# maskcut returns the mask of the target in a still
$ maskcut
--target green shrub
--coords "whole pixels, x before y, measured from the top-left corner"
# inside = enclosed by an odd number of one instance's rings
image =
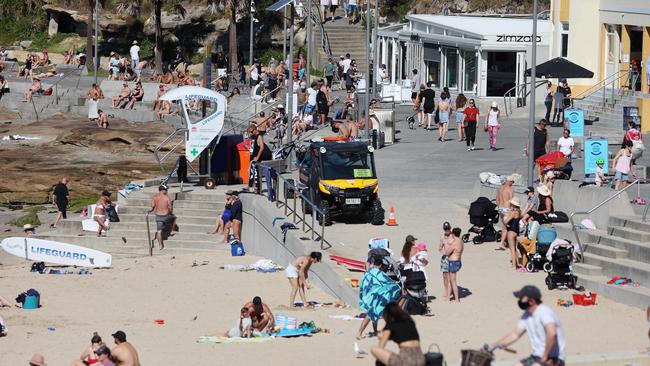
[[[87,207],[89,205],[95,204],[98,198],[96,197],[81,197],[83,198],[72,199],[69,203],[68,207],[68,211],[73,212],[81,212],[83,208]]]
[[[37,213],[35,211],[31,211],[26,214],[9,221],[8,223],[6,224],[15,226],[22,227],[26,224],[30,224],[33,226],[37,226],[41,224],[40,220]]]
[[[259,56],[260,62],[264,65],[268,65],[271,59],[271,58],[275,58],[278,62],[282,60],[283,58],[283,53],[282,49],[268,48]]]

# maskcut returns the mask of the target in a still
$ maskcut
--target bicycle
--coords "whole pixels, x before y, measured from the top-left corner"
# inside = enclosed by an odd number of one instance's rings
[[[494,351],[498,349],[504,350],[504,351],[515,354],[516,351],[505,346],[498,346],[491,348],[487,343],[479,350],[471,350],[469,349],[461,350],[461,366],[490,366],[494,358]]]

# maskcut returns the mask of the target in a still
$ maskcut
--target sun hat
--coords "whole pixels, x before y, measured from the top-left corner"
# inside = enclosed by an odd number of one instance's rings
[[[43,366],[47,366],[47,365],[44,360],[44,356],[38,353],[34,354],[29,362],[30,365]]]
[[[520,199],[518,197],[514,197],[508,202],[511,204],[515,206],[519,207],[521,206]]]
[[[135,45],[139,44],[138,43],[137,39],[136,41],[135,39],[132,44]]]
[[[498,108],[498,105],[496,101],[494,101],[491,103],[491,107],[494,108]]]
[[[426,243],[422,242],[419,242],[416,247],[419,251],[427,250],[427,246]]]
[[[543,185],[537,188],[538,193],[543,196],[549,196],[551,195],[551,191],[550,190],[547,186]]]
[[[25,224],[23,227],[24,231],[33,231],[36,229],[30,224]]]

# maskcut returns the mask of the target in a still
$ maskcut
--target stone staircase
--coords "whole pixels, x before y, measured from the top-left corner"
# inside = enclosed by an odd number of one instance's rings
[[[365,38],[366,34],[365,29],[360,23],[354,24],[349,24],[347,19],[341,16],[335,22],[329,21],[323,25],[326,34],[329,40],[330,46],[332,53],[332,59],[336,62],[340,56],[350,53],[352,59],[356,61],[358,69],[361,73],[365,73],[366,67],[366,45]],[[313,35],[315,54],[320,55],[320,62],[314,65],[324,65],[327,61],[327,56],[320,46],[321,32],[320,27],[315,25]]]
[[[584,263],[575,263],[574,269],[579,279],[579,283],[598,294],[628,305],[644,309],[650,305],[650,221],[644,222],[638,217],[610,216],[609,223],[606,230],[579,231],[580,238],[585,248]],[[612,276],[627,277],[640,284],[638,287],[628,286],[610,285],[606,284]]]
[[[586,124],[592,123],[589,129],[594,135],[617,136],[622,140],[624,134],[623,129],[623,107],[628,106],[636,106],[636,98],[633,92],[625,90],[616,90],[612,99],[611,89],[607,89],[604,102],[602,91],[588,96],[582,100],[576,100],[573,106],[584,110]]]
[[[118,198],[120,222],[110,224],[110,228],[105,237],[97,238],[95,233],[82,230],[80,217],[70,218],[61,222],[56,229],[50,232],[39,233],[38,238],[63,242],[87,247],[103,251],[118,257],[135,257],[149,255],[147,228],[144,214],[150,210],[151,198],[157,191],[157,185],[129,194],[126,198],[121,196]],[[174,236],[165,241],[165,249],[160,251],[156,243],[153,254],[175,254],[222,250],[230,250],[227,245],[221,243],[222,236],[207,234],[213,229],[216,215],[223,210],[226,187],[219,187],[210,191],[199,189],[193,191],[194,187],[185,185],[183,194],[179,192],[179,186],[171,183],[169,195],[174,199],[174,211],[180,231]],[[154,216],[150,215],[149,222],[152,240],[155,236],[156,225]],[[76,216],[72,213],[68,216]]]

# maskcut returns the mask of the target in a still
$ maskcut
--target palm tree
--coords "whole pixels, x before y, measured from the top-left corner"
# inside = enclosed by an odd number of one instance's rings
[[[96,0],[88,0],[88,7],[89,15],[87,19],[87,32],[86,57],[86,67],[89,67],[90,64],[94,66],[93,59],[93,27],[94,29],[93,22],[93,18],[95,7]]]
[[[221,10],[226,10],[228,13],[229,23],[228,36],[230,68],[230,73],[234,73],[238,70],[237,34],[236,25],[238,16],[244,15],[249,9],[249,0],[208,0],[208,5],[213,13],[218,9]]]

